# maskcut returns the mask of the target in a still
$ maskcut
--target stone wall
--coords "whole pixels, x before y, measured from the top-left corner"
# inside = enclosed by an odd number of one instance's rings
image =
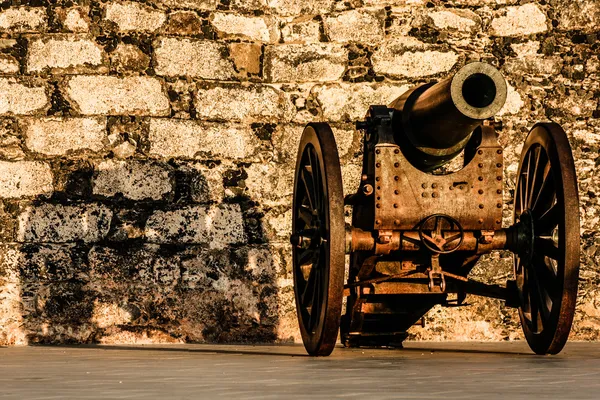
[[[351,123],[363,116],[369,104],[387,103],[413,85],[451,73],[469,61],[480,60],[498,66],[509,83],[508,101],[501,113],[500,139],[506,150],[505,221],[509,221],[517,162],[526,133],[535,121],[552,119],[563,124],[570,136],[579,170],[583,245],[580,297],[573,339],[597,339],[600,331],[599,280],[600,174],[596,173],[600,159],[600,46],[600,2],[593,0],[184,0],[111,1],[77,0],[14,0],[0,3],[0,344],[91,342],[118,343],[206,341],[286,341],[298,339],[292,294],[289,245],[290,203],[296,148],[304,124],[310,121],[331,121],[342,157],[346,193],[356,189],[361,139]],[[413,338],[502,340],[522,338],[515,313],[493,300],[468,298],[469,306],[458,309],[435,308],[427,317],[427,327],[412,330]],[[473,274],[479,279],[502,284],[511,273],[509,254],[499,253],[484,258]]]

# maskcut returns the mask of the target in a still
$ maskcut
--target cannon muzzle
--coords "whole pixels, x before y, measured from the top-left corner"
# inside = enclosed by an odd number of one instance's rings
[[[396,140],[400,145],[406,157],[415,165],[424,171],[430,171],[448,162],[462,151],[476,128],[482,121],[495,115],[504,106],[507,90],[506,83],[500,72],[488,63],[474,62],[463,67],[454,75],[439,82],[425,84],[410,90],[392,102],[389,106],[400,112],[395,113],[393,123]]]

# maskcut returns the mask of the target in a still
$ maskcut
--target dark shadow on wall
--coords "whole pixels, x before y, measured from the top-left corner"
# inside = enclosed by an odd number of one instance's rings
[[[259,201],[246,195],[244,189],[244,165],[223,168],[219,162],[174,161],[164,162],[141,160],[142,165],[150,164],[167,170],[174,189],[158,200],[131,201],[119,193],[109,197],[92,194],[92,181],[97,173],[94,168],[102,159],[90,161],[51,161],[56,190],[51,197],[22,201],[3,200],[3,219],[9,224],[1,232],[4,243],[0,263],[0,276],[13,274],[18,279],[20,303],[17,317],[21,319],[21,326],[30,344],[189,342],[257,342],[268,343],[276,340],[279,320],[277,281],[271,248],[263,230],[264,211]],[[180,221],[170,212],[183,209],[200,210],[218,207],[224,203],[241,209],[246,241],[212,249],[210,241],[189,240],[198,221],[192,219]],[[173,224],[175,230],[169,231],[168,240],[147,240],[146,224],[157,211],[165,214],[164,225]],[[214,194],[215,180],[211,170],[221,168],[221,191],[227,195]],[[105,235],[94,239],[93,230],[106,231]],[[213,221],[224,226],[231,221]]]

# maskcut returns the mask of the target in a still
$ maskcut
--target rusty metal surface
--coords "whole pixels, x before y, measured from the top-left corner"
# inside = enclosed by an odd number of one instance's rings
[[[405,158],[397,145],[384,143],[376,146],[375,155],[375,190],[376,202],[375,211],[376,229],[389,229],[412,230],[424,219],[435,213],[446,214],[458,220],[465,230],[500,230],[502,221],[503,159],[503,152],[497,141],[493,127],[485,125],[482,129],[483,141],[471,162],[460,171],[446,175],[434,175],[426,173],[416,168]]]

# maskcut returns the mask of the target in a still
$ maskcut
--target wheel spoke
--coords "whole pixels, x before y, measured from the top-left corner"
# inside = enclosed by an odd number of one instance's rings
[[[308,199],[310,208],[315,210],[315,203],[314,196],[315,198],[313,179],[311,171],[306,168],[302,168],[301,175],[302,181],[303,181],[306,193],[306,198]]]
[[[319,164],[318,159],[314,153],[313,155],[314,149],[310,149],[312,150],[308,152],[309,158],[309,162],[312,174],[313,179],[312,184],[313,182],[313,190],[315,203],[314,204],[314,208],[320,211],[322,206],[321,197],[322,192],[321,185],[320,167]]]
[[[532,170],[532,162],[533,154],[535,150],[531,151],[527,154],[527,168],[525,172],[523,172],[523,174],[525,178],[525,185],[524,198],[525,202],[524,205],[526,206],[529,202],[529,198],[531,190]]]
[[[552,259],[557,260],[559,259],[560,255],[559,249],[555,245],[553,240],[549,238],[536,237],[534,245],[535,251],[542,255],[546,256]]]
[[[308,249],[301,253],[301,254],[298,258],[298,264],[299,266],[306,265],[314,261],[315,251],[314,249]]]
[[[452,242],[460,238],[462,234],[458,233],[446,238],[444,238],[448,244],[449,243]]]
[[[539,189],[539,183],[538,185],[540,175],[539,171],[540,167],[540,162],[542,158],[543,153],[542,148],[538,146],[536,147],[535,162],[533,172],[533,174],[529,188],[527,208],[531,208],[533,201],[534,197],[537,197],[536,194]]]
[[[540,189],[535,199],[531,208],[535,212],[540,214],[548,208],[548,204],[552,204],[556,195],[556,189],[554,180],[551,171],[550,167],[550,163],[547,163],[544,172],[543,177],[543,181]],[[545,206],[545,209],[541,208]]]
[[[555,299],[560,295],[559,290],[557,279],[558,279],[553,269],[546,262],[545,256],[537,254],[535,254],[530,266],[535,276],[542,286],[545,292],[549,295],[551,299]]]
[[[311,210],[304,205],[301,205],[298,209],[298,214],[299,218],[303,220],[307,226],[311,226],[313,216]]]
[[[317,267],[316,263],[313,263],[310,270],[308,278],[305,283],[305,285],[301,295],[301,304],[305,307],[311,306],[311,303],[308,303],[307,300],[311,302],[313,294],[310,292],[314,292],[315,285],[315,281],[318,267]],[[307,294],[311,295],[307,298]]]
[[[539,220],[535,225],[535,229],[538,234],[545,234],[551,232],[554,228],[558,226],[561,212],[561,208],[558,202],[552,205],[539,219]]]

